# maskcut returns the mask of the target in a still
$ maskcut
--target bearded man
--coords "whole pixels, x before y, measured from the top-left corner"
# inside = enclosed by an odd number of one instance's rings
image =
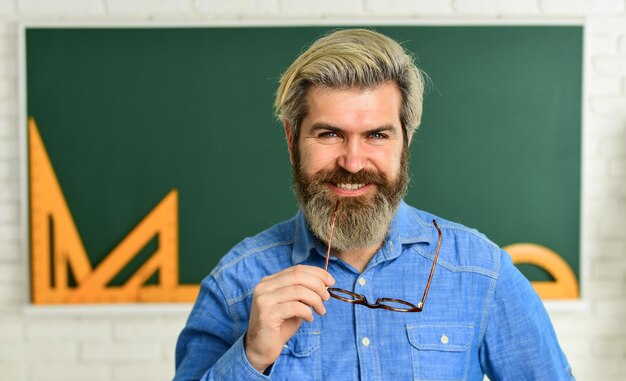
[[[409,145],[422,115],[423,77],[410,56],[398,43],[372,30],[339,30],[315,41],[282,76],[275,103],[276,112],[284,127],[293,170],[294,190],[301,209],[296,216],[236,245],[203,281],[198,298],[177,343],[175,380],[482,380],[485,374],[492,380],[571,380],[571,371],[543,305],[527,280],[515,269],[509,256],[478,232],[411,207],[402,201],[408,182]]]

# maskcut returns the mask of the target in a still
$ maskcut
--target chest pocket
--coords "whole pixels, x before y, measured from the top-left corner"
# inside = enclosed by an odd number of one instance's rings
[[[414,380],[427,381],[460,381],[465,379],[469,362],[469,351],[472,341],[474,330],[473,325],[453,324],[443,324],[439,325],[407,325],[406,329],[411,351]]]
[[[320,331],[313,329],[303,329],[301,328],[284,346],[279,357],[273,367],[271,374],[271,380],[321,380],[320,337]]]

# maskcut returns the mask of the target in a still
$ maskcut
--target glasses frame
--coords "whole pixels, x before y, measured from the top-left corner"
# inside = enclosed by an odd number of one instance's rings
[[[435,219],[432,222],[438,233],[438,241],[435,254],[430,272],[421,301],[416,305],[404,300],[392,298],[378,298],[375,303],[369,303],[365,296],[341,288],[329,287],[327,289],[331,297],[348,303],[360,305],[373,309],[383,309],[396,312],[422,312],[435,270],[442,241],[442,233]],[[324,269],[328,272],[329,261],[335,222],[337,211],[336,207],[332,214]],[[407,307],[397,307],[385,303],[391,303],[404,305]],[[348,298],[339,294],[343,294],[349,296]]]

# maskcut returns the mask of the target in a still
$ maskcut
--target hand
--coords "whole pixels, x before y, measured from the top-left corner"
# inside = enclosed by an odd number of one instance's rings
[[[335,281],[331,275],[322,268],[302,265],[297,265],[263,278],[255,288],[253,296],[248,330],[245,339],[245,350],[248,360],[255,369],[262,373],[278,358],[285,343],[293,336],[300,326],[303,320],[313,322],[313,314],[311,307],[320,315],[325,314],[326,310],[323,302],[331,299],[326,287],[333,285]]]

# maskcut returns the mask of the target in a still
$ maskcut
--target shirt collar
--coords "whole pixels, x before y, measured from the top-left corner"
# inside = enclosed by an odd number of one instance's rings
[[[371,265],[387,260],[390,260],[398,257],[402,252],[402,245],[418,243],[422,242],[431,244],[437,240],[437,234],[432,222],[424,218],[418,211],[401,201],[397,211],[390,225],[390,229],[384,244],[372,260]],[[317,252],[320,256],[325,256],[326,252],[326,247],[320,240],[311,233],[303,213],[299,211],[295,219],[295,232],[292,259],[294,265],[304,262],[312,253]]]

